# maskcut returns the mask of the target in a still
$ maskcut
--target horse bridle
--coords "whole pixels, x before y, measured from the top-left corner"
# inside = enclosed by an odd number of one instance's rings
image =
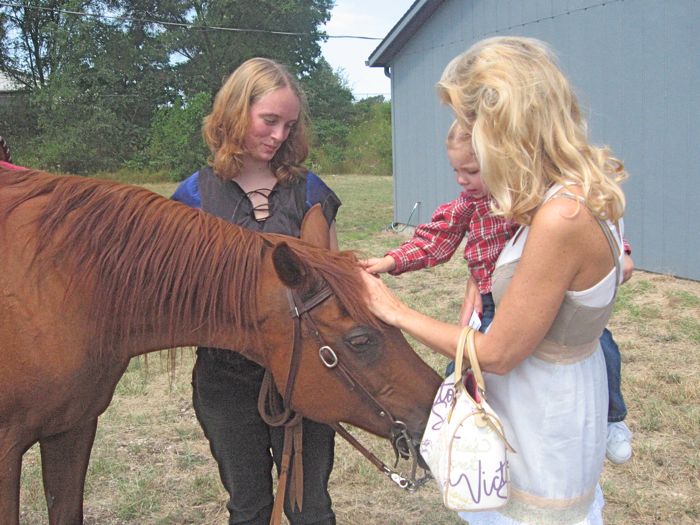
[[[412,492],[432,478],[426,470],[421,478],[416,478],[418,463],[418,450],[412,441],[405,423],[393,417],[391,413],[362,383],[354,372],[323,339],[310,312],[334,294],[328,285],[324,285],[309,298],[303,301],[296,290],[287,289],[290,313],[294,321],[292,355],[283,400],[284,408],[268,421],[269,424],[280,425],[297,424],[299,416],[291,408],[294,385],[301,359],[302,322],[305,322],[319,344],[318,354],[321,361],[328,369],[334,371],[350,390],[360,395],[376,412],[380,417],[391,422],[391,441],[396,457],[394,468],[389,467],[365,447],[344,428],[338,423],[331,425],[336,431],[397,485],[403,489]],[[412,460],[410,476],[406,477],[395,470],[400,457]],[[262,417],[270,418],[269,414]]]

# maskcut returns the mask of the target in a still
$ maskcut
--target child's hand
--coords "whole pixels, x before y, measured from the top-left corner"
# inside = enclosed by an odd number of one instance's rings
[[[631,277],[635,267],[634,262],[630,255],[624,254],[623,271],[623,283],[629,280]]]
[[[395,260],[389,254],[381,258],[371,258],[359,261],[361,266],[368,272],[374,274],[385,273],[394,270],[396,266]]]
[[[476,282],[473,277],[470,275],[467,283],[463,303],[460,310],[459,323],[462,326],[467,326],[471,317],[473,311],[476,311],[480,317],[483,312],[483,306],[481,296]]]

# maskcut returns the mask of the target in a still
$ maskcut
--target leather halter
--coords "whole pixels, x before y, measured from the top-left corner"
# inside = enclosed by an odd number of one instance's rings
[[[291,454],[292,440],[294,440],[294,477],[290,486],[292,494],[290,498],[301,509],[303,485],[303,469],[301,463],[301,417],[292,410],[293,391],[301,360],[302,344],[302,321],[306,322],[319,345],[318,354],[321,361],[328,369],[334,371],[347,386],[349,390],[358,394],[375,410],[378,416],[391,422],[391,440],[396,456],[395,467],[398,462],[399,456],[412,459],[411,475],[407,478],[388,466],[366,448],[338,423],[330,425],[335,430],[395,483],[400,487],[412,492],[429,480],[430,476],[426,471],[421,479],[415,479],[418,462],[418,452],[410,437],[405,423],[393,417],[390,411],[376,399],[374,395],[363,385],[359,378],[331,346],[325,343],[310,312],[334,294],[328,286],[324,285],[310,298],[304,302],[296,290],[287,289],[290,312],[294,322],[292,355],[284,393],[282,409],[276,408],[274,387],[270,373],[266,372],[265,379],[260,394],[258,408],[264,420],[272,426],[285,426],[284,449],[275,506],[270,523],[279,523],[283,502],[285,495],[289,458]]]

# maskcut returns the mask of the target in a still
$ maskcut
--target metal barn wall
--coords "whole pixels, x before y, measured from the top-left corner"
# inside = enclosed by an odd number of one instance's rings
[[[639,268],[700,280],[700,41],[692,28],[700,18],[700,0],[557,1],[545,0],[449,0],[444,2],[391,60],[396,222],[415,224],[427,221],[437,205],[455,197],[459,191],[445,155],[444,137],[452,118],[450,110],[439,105],[434,87],[446,63],[478,39],[497,35],[522,35],[542,39],[551,45],[576,89],[588,121],[592,143],[609,145],[624,162],[631,176],[624,186],[627,197],[626,236],[632,244],[634,261]],[[411,217],[415,202],[421,203]]]

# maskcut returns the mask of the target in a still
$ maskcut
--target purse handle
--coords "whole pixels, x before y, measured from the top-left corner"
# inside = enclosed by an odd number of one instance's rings
[[[463,363],[465,347],[468,355],[469,367],[471,369],[481,394],[484,399],[486,398],[486,390],[485,383],[476,353],[475,340],[475,336],[476,330],[469,326],[465,326],[462,330],[459,337],[455,359],[455,385],[462,382]]]
[[[455,360],[455,384],[460,383],[462,378],[463,366],[464,352],[468,334],[470,330],[474,329],[470,327],[465,325],[461,330],[456,349]]]
[[[478,401],[472,397],[474,403],[482,417],[483,424],[489,425],[499,436],[503,441],[507,449],[515,454],[516,451],[508,441],[505,436],[503,425],[496,415],[492,412],[486,412],[481,403],[486,400],[485,382],[483,376],[476,353],[475,338],[476,329],[466,326],[462,330],[459,337],[455,359],[454,385],[455,395],[452,402],[453,408],[460,390],[466,390],[462,378],[462,368],[465,346],[468,356],[469,362],[469,366],[476,381],[480,399]]]

